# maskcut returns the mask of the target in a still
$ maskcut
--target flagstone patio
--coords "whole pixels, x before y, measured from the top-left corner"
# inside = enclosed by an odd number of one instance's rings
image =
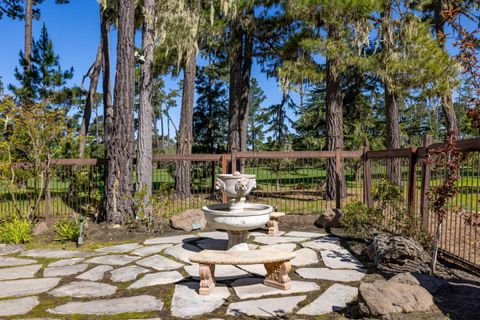
[[[166,318],[175,317],[188,318],[203,315],[207,318],[254,317],[276,317],[280,316],[306,318],[339,311],[357,298],[359,281],[367,274],[362,264],[341,245],[341,239],[320,233],[295,231],[279,236],[269,236],[261,232],[254,232],[249,239],[251,247],[260,249],[273,247],[297,253],[292,263],[292,288],[286,291],[265,286],[262,282],[265,271],[263,265],[233,266],[217,266],[216,274],[218,285],[209,296],[198,295],[198,266],[189,262],[189,256],[206,248],[223,249],[227,233],[214,231],[183,235],[152,238],[140,243],[127,243],[105,247],[90,251],[39,249],[8,252],[0,257],[0,317],[21,316],[26,319],[41,318],[60,319],[74,315],[83,319],[98,318]]]

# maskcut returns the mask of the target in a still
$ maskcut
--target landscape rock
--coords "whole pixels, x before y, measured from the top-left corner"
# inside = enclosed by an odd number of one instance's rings
[[[341,310],[347,306],[347,304],[354,300],[358,295],[358,289],[356,288],[339,284],[334,284],[325,291],[325,292],[312,302],[298,311],[297,314],[308,315],[320,315]]]
[[[337,209],[327,209],[321,214],[315,222],[315,226],[322,228],[328,229],[333,228],[337,228],[341,227],[341,222],[342,214],[341,210]]]
[[[79,281],[75,282],[72,282],[59,287],[49,292],[49,294],[58,297],[74,297],[78,298],[97,297],[103,297],[112,295],[116,292],[117,288],[114,286],[108,284],[89,281]]]
[[[36,264],[38,265],[16,266],[18,267],[5,268],[1,268],[0,271],[0,280],[9,280],[25,278],[33,278],[35,274],[39,271],[42,266],[41,264]]]
[[[192,231],[194,226],[196,227],[195,230],[204,229],[207,223],[202,210],[200,209],[189,209],[177,215],[172,216],[170,219],[171,228],[178,229],[188,232]]]
[[[98,252],[105,253],[126,253],[143,247],[143,246],[136,243],[126,243],[128,244],[123,244],[110,246],[97,249],[96,251]]]
[[[34,236],[38,236],[47,232],[48,232],[49,228],[47,223],[43,221],[35,224],[33,230],[32,229],[32,233]]]
[[[377,280],[372,283],[361,283],[359,288],[360,306],[361,311],[366,315],[371,316],[387,316],[393,313],[403,313],[421,311],[429,311],[434,304],[432,295],[424,288],[418,285],[414,285],[392,281],[381,280]]]
[[[171,308],[172,316],[184,318],[189,318],[211,312],[222,306],[225,301],[230,295],[228,288],[221,284],[217,284],[216,286],[209,295],[198,295],[199,282],[189,282],[176,285],[172,299]]]
[[[161,272],[148,274],[144,276],[140,279],[130,285],[127,289],[135,289],[147,287],[152,286],[169,284],[177,282],[183,280],[184,277],[177,271],[167,271],[165,272]]]
[[[32,259],[26,259],[11,257],[6,257],[0,256],[0,267],[4,267],[17,266],[33,264],[37,263],[37,261]]]
[[[43,276],[46,277],[50,277],[67,276],[74,275],[83,272],[88,266],[88,264],[79,264],[77,265],[66,266],[54,267],[48,267],[44,269]]]
[[[0,298],[15,297],[25,296],[29,295],[33,295],[45,292],[51,289],[57,285],[61,279],[59,278],[43,278],[41,279],[26,279],[18,280],[0,281],[0,288],[3,288],[0,291]]]
[[[432,294],[434,294],[441,288],[448,285],[448,281],[437,277],[425,274],[415,273],[403,273],[393,276],[389,281],[408,284],[413,285],[418,285],[424,288]]]
[[[182,264],[168,258],[158,255],[154,255],[149,257],[136,261],[136,265],[137,264],[144,267],[149,267],[155,269],[159,271],[170,270],[178,269],[184,266]]]
[[[111,278],[110,276],[111,281],[116,282],[125,282],[134,280],[139,276],[137,275],[143,274],[149,272],[149,270],[138,266],[127,266],[115,270],[111,272]]]
[[[283,290],[264,285],[263,282],[264,279],[258,278],[253,278],[244,278],[236,280],[231,285],[240,299],[244,299],[257,298],[270,295],[288,295],[298,293],[303,293],[315,291],[321,289],[315,282],[299,281],[291,280],[291,288],[288,290]]]
[[[298,268],[295,272],[303,278],[308,279],[326,280],[330,281],[341,282],[352,282],[359,281],[367,274],[363,271],[353,270],[346,270],[323,268]]]
[[[140,257],[135,256],[121,255],[107,255],[103,256],[95,257],[86,261],[86,262],[90,263],[99,264],[109,265],[122,266],[130,263],[139,259]]]
[[[38,297],[27,297],[23,298],[7,300],[0,300],[0,316],[7,316],[22,315],[26,314],[39,304],[39,301]]]
[[[160,311],[163,307],[163,303],[161,300],[149,295],[142,295],[138,296],[134,296],[122,298],[97,300],[85,302],[71,302],[46,310],[49,312],[55,314],[81,314],[104,315],[108,315],[126,313],[137,313],[155,311]]]
[[[107,272],[113,269],[113,267],[112,266],[104,265],[99,265],[81,274],[76,277],[78,279],[84,280],[97,281],[103,279],[104,277],[105,272]]]
[[[281,317],[291,313],[301,301],[305,300],[306,296],[293,296],[289,297],[273,298],[254,300],[243,301],[230,304],[227,309],[227,315],[237,316],[239,317],[246,316],[269,317]]]

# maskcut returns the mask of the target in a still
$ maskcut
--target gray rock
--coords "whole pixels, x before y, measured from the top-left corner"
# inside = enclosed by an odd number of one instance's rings
[[[187,232],[192,231],[194,226],[198,229],[204,229],[206,225],[206,220],[203,211],[200,209],[189,209],[179,214],[175,215],[170,218],[170,223],[172,228],[177,229],[183,230]]]
[[[68,259],[65,259],[50,263],[49,265],[48,263],[48,267],[52,267],[67,266],[76,264],[81,262],[84,261],[84,258],[72,258]]]
[[[176,244],[195,240],[197,238],[193,235],[187,235],[181,235],[166,237],[162,237],[149,239],[145,241],[144,242],[145,245],[168,244],[168,243],[172,244]]]
[[[160,244],[158,245],[148,246],[134,250],[135,251],[131,252],[132,255],[143,256],[141,257],[152,255],[158,253],[171,246],[173,245],[171,244]]]
[[[20,252],[24,250],[24,245],[20,244],[8,245],[4,244],[0,244],[0,256],[4,255],[15,254]]]
[[[81,257],[89,257],[95,254],[90,252],[74,251],[63,250],[45,249],[35,249],[22,252],[21,255],[22,256],[37,258],[56,259],[70,258]]]
[[[196,253],[201,251],[201,249],[192,245],[188,244],[178,244],[165,250],[164,253],[168,255],[172,256],[183,262],[190,264],[189,257]]]
[[[310,265],[319,263],[318,257],[316,252],[314,250],[307,248],[304,248],[297,250],[293,253],[295,253],[295,258],[291,260],[291,262],[292,266],[296,266],[297,267]]]
[[[225,301],[230,295],[228,288],[221,284],[217,284],[214,290],[208,295],[199,295],[198,292],[199,282],[189,282],[176,285],[172,300],[171,311],[173,316],[177,317],[188,318],[212,312],[222,306]]]
[[[161,272],[148,274],[144,276],[140,279],[130,285],[127,289],[135,289],[153,286],[160,285],[175,283],[179,281],[183,280],[184,277],[177,271],[167,271],[165,272]]]
[[[429,311],[434,304],[432,295],[424,288],[418,285],[414,285],[392,281],[378,280],[372,283],[361,283],[359,288],[360,294],[360,308],[363,313],[370,316],[387,316],[393,313],[403,313],[412,312]]]
[[[81,274],[76,277],[77,279],[95,281],[101,280],[104,278],[104,274],[109,271],[113,269],[113,267],[112,266],[104,265],[99,265]]]
[[[315,222],[315,226],[322,228],[328,229],[333,228],[337,228],[341,227],[341,219],[343,215],[340,209],[328,209],[323,212]]]
[[[122,266],[130,263],[139,259],[140,258],[136,256],[120,255],[105,255],[107,256],[103,256],[95,257],[86,261],[86,262],[90,263],[99,264],[109,265]]]
[[[287,290],[283,290],[264,285],[263,282],[264,279],[256,278],[243,278],[233,282],[232,286],[237,296],[241,299],[257,298],[270,295],[289,295],[297,293],[311,292],[313,291],[320,290],[320,288],[317,284],[313,282],[299,281],[291,281],[291,289]]]
[[[326,237],[321,237],[316,239],[312,241],[306,242],[302,244],[303,247],[310,248],[318,251],[327,250],[337,250],[342,248],[340,244],[340,238],[332,236],[324,236]]]
[[[33,278],[35,274],[39,271],[42,266],[42,265],[38,264],[36,265],[32,265],[22,266],[7,268],[1,268],[0,271],[0,280],[9,280],[25,278]]]
[[[110,276],[111,281],[116,282],[125,282],[134,280],[139,276],[137,275],[143,274],[149,272],[149,270],[138,266],[127,266],[115,270],[111,272],[111,278]]]
[[[78,298],[97,297],[103,297],[112,295],[116,292],[117,288],[114,286],[107,284],[88,281],[78,281],[76,282],[72,282],[65,285],[59,287],[49,292],[49,294],[58,297],[74,297]]]
[[[163,303],[161,300],[149,295],[139,295],[141,296],[136,296],[121,298],[97,300],[85,302],[72,302],[47,310],[49,312],[55,314],[82,314],[105,315],[128,313],[137,313],[155,311],[160,311],[163,307]]]
[[[302,277],[302,278],[309,279],[325,280],[339,282],[351,282],[360,281],[365,275],[365,271],[351,270],[346,270],[322,268],[300,268],[294,271]]]
[[[437,277],[424,274],[416,273],[402,273],[394,276],[388,281],[402,283],[413,285],[418,285],[424,288],[432,294],[434,294],[441,288],[448,285],[448,281]]]
[[[228,240],[228,236],[227,232],[219,231],[211,231],[209,232],[201,232],[197,234],[201,237],[208,238],[216,239],[227,240]]]
[[[13,297],[18,297],[22,296],[33,295],[45,292],[51,289],[57,285],[61,279],[59,278],[44,278],[42,279],[26,279],[18,280],[0,281],[0,288],[3,288],[0,291],[0,298]]]
[[[6,257],[0,256],[0,267],[18,266],[25,265],[33,264],[37,263],[37,261],[32,259],[24,259],[12,257]]]
[[[77,265],[66,266],[56,267],[48,267],[44,269],[43,276],[46,277],[58,277],[74,275],[82,272],[86,270],[88,266],[88,264],[79,264]]]
[[[258,243],[270,245],[272,244],[289,243],[294,243],[303,242],[309,240],[309,238],[297,237],[292,237],[272,236],[259,236],[254,238],[254,241]]]
[[[348,303],[354,300],[358,295],[358,289],[356,288],[339,284],[334,284],[325,291],[325,292],[312,302],[298,311],[297,314],[308,315],[320,315],[340,310],[346,307]]]
[[[27,297],[23,298],[8,300],[0,300],[0,316],[7,316],[22,315],[26,314],[39,304],[39,300],[38,297]]]
[[[323,237],[327,235],[328,234],[317,232],[313,232],[295,231],[291,231],[287,233],[283,236],[292,237],[310,238],[314,238]]]
[[[149,257],[136,261],[136,265],[137,264],[144,267],[149,267],[155,269],[159,271],[170,270],[178,269],[184,266],[183,265],[177,262],[162,256],[158,255],[154,255]]]
[[[126,243],[128,244],[123,244],[110,246],[97,249],[96,251],[98,252],[105,253],[126,253],[143,247],[143,246],[136,243]]]
[[[305,300],[306,296],[290,296],[292,297],[271,298],[238,302],[230,304],[227,309],[227,315],[240,316],[238,317],[245,316],[272,317],[280,317],[293,312],[293,311],[301,301]]]
[[[35,224],[33,229],[32,232],[33,235],[36,236],[43,234],[47,232],[48,232],[49,228],[47,223],[42,221]]]
[[[249,275],[248,273],[234,266],[230,265],[216,265],[215,270],[215,278],[217,281],[221,281],[234,278],[244,277]],[[192,265],[188,265],[184,267],[185,271],[193,278],[199,278],[199,264],[194,264]]]
[[[328,268],[335,269],[355,269],[360,270],[364,268],[363,264],[351,254],[348,250],[344,249],[340,249],[336,250],[331,250],[321,251],[321,256],[324,263]]]

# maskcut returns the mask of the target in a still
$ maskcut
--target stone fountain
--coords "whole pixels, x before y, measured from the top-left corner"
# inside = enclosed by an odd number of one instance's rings
[[[273,210],[272,206],[261,204],[255,204],[246,202],[246,197],[256,185],[255,175],[247,174],[243,174],[236,172],[232,174],[218,174],[216,187],[227,195],[230,201],[226,204],[221,204],[209,205],[202,207],[206,219],[209,224],[216,229],[226,230],[228,234],[228,250],[233,251],[248,251],[247,238],[249,230],[260,228],[265,226],[269,220],[270,215]]]

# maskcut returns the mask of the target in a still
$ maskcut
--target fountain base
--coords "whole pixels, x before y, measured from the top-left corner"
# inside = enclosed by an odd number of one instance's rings
[[[248,245],[247,242],[248,231],[227,231],[228,237],[228,245],[227,250],[230,251],[249,251]]]

